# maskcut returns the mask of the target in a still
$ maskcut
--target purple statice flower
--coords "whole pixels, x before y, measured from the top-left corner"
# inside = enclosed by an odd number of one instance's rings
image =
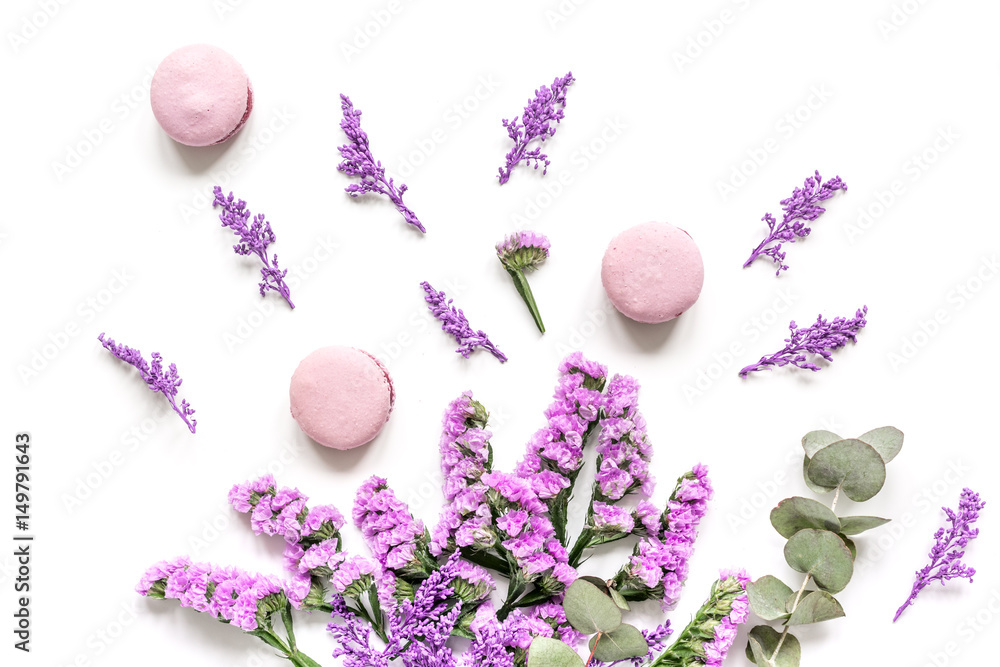
[[[182,419],[188,427],[191,433],[195,433],[197,420],[190,418],[195,412],[186,399],[182,399],[179,407],[176,402],[176,397],[183,380],[179,377],[176,364],[172,363],[164,370],[162,356],[157,352],[152,353],[152,362],[147,362],[140,351],[122,344],[117,344],[110,336],[106,339],[103,331],[98,337],[104,347],[115,356],[136,368],[151,391],[162,393],[175,411]]]
[[[807,354],[817,355],[832,363],[832,352],[843,347],[849,342],[856,342],[857,335],[866,325],[867,306],[862,306],[851,319],[837,317],[831,322],[818,315],[816,323],[808,327],[799,328],[794,320],[789,323],[790,337],[785,339],[785,347],[772,355],[763,357],[755,364],[743,368],[739,373],[739,377],[746,378],[749,373],[772,367],[781,367],[789,364],[798,368],[819,371],[821,367],[807,360]]]
[[[516,116],[511,120],[503,119],[502,123],[515,146],[507,153],[505,166],[499,169],[499,181],[501,185],[508,182],[512,169],[523,160],[536,169],[543,164],[543,176],[547,171],[550,161],[547,155],[541,153],[541,144],[555,134],[558,125],[564,117],[564,109],[566,105],[566,93],[575,80],[570,72],[564,77],[555,78],[551,87],[542,85],[535,92],[535,97],[529,100],[520,117]],[[536,139],[539,145],[529,151],[528,146]]]
[[[225,197],[220,186],[215,186],[213,190],[214,195],[213,208],[217,206],[223,209],[219,217],[223,226],[228,228],[240,238],[239,242],[233,246],[234,251],[241,256],[255,255],[264,264],[260,271],[262,279],[258,286],[262,298],[269,289],[278,292],[286,301],[291,309],[296,308],[290,298],[290,289],[284,279],[288,271],[279,268],[277,253],[268,258],[267,247],[277,239],[270,225],[263,214],[258,214],[249,222],[252,214],[244,200],[235,200],[232,192]]]
[[[980,530],[971,526],[979,519],[979,512],[985,507],[985,502],[981,500],[979,494],[966,487],[961,493],[958,511],[943,506],[949,526],[940,528],[934,535],[936,542],[929,553],[930,563],[916,572],[916,580],[906,601],[898,609],[893,620],[895,622],[907,607],[911,605],[922,590],[936,580],[943,585],[948,581],[955,578],[967,578],[971,583],[977,571],[961,562],[967,543],[978,536]]]
[[[713,493],[706,466],[699,464],[679,479],[664,511],[655,522],[645,517],[634,526],[634,533],[642,536],[628,562],[613,579],[613,584],[625,598],[634,600],[659,599],[664,610],[671,609],[677,603],[686,578],[698,527],[706,512],[707,504]]]
[[[769,234],[754,250],[743,266],[747,267],[760,257],[770,257],[773,263],[778,265],[776,276],[789,267],[784,264],[785,252],[780,251],[784,242],[793,243],[799,238],[804,238],[810,234],[811,228],[804,225],[815,220],[827,210],[817,204],[831,198],[839,190],[846,190],[847,186],[838,176],[823,183],[818,170],[814,176],[808,177],[801,188],[795,188],[790,198],[780,201],[784,214],[780,225],[769,212],[761,219],[769,225]]]
[[[442,330],[453,336],[460,345],[456,352],[467,358],[477,346],[488,350],[495,357],[502,362],[506,362],[507,358],[489,339],[487,335],[481,330],[473,331],[463,311],[451,305],[454,300],[448,299],[444,291],[436,291],[428,282],[424,281],[420,284],[426,293],[425,300],[434,317],[442,323]]]
[[[387,196],[408,224],[412,225],[422,232],[427,232],[414,212],[404,204],[402,198],[407,189],[405,184],[395,186],[392,178],[386,179],[385,168],[373,156],[370,149],[368,136],[361,127],[360,122],[361,110],[356,110],[348,96],[340,94],[343,117],[339,124],[350,142],[337,147],[343,159],[337,168],[348,175],[360,177],[360,182],[349,186],[344,190],[353,197],[370,192]]]
[[[527,231],[522,231],[509,235],[500,243],[496,247],[498,258],[514,282],[515,287],[527,306],[540,332],[544,333],[545,329],[536,303],[533,294],[525,276],[525,271],[536,268],[546,260],[549,254],[550,246],[548,238],[539,233]]]
[[[384,478],[373,476],[364,482],[357,492],[353,512],[354,523],[361,531],[376,560],[389,571],[405,577],[416,576],[423,579],[437,565],[427,552],[427,541],[423,523],[412,516],[406,503],[400,501],[388,486]]]
[[[616,375],[611,380],[603,400],[604,417],[600,421],[601,433],[596,450],[598,457],[598,470],[595,483],[595,498],[617,501],[635,490],[640,490],[644,496],[651,496],[655,481],[649,473],[649,465],[653,450],[647,439],[645,419],[638,410],[638,395],[639,385],[633,377]]]

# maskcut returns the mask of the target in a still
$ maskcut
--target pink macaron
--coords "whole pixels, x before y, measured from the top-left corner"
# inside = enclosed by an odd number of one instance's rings
[[[321,445],[340,450],[352,449],[367,443],[376,437],[386,423],[393,408],[395,396],[392,380],[387,370],[376,358],[365,352],[354,348],[339,346],[319,348],[303,359],[292,375],[290,386],[290,413],[304,432]]]
[[[198,44],[179,48],[167,56],[156,69],[152,79],[150,91],[151,104],[156,120],[169,136],[180,143],[190,146],[206,146],[221,143],[235,135],[247,121],[253,107],[253,94],[250,82],[241,65],[228,53],[212,45]]]
[[[648,222],[625,230],[611,241],[603,257],[601,277],[603,285],[612,304],[624,315],[636,321],[646,323],[660,323],[676,318],[690,308],[698,299],[704,282],[704,266],[699,249],[688,233],[668,223]]]

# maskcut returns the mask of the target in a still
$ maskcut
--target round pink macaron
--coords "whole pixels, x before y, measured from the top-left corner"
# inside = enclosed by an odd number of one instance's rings
[[[180,143],[191,146],[205,146],[222,143],[237,133],[247,121],[253,107],[253,95],[250,82],[241,65],[228,53],[212,45],[198,44],[179,48],[167,56],[160,64],[153,75],[150,92],[151,104],[155,118],[169,136]]]
[[[629,228],[614,238],[609,245],[603,258],[601,275],[603,285],[613,305],[625,316],[642,323],[660,323],[676,318],[690,308],[698,299],[704,282],[704,266],[698,247],[686,232],[668,223],[650,222]]]
[[[392,410],[395,397],[392,381],[387,370],[377,359],[365,352],[354,348],[339,346],[319,348],[303,359],[292,375],[290,386],[290,398],[291,414],[304,432],[321,445],[340,450],[351,449],[367,443],[376,437],[387,421]]]

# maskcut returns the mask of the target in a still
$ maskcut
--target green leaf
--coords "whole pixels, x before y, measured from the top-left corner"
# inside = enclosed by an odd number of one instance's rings
[[[826,430],[818,430],[807,433],[802,439],[802,444],[806,457],[811,458],[821,449],[827,446],[843,439],[841,436]]]
[[[626,599],[622,595],[619,591],[613,588],[608,588],[608,593],[617,606],[623,611],[630,611],[630,607]]]
[[[537,637],[532,640],[528,653],[527,667],[583,667],[585,663],[575,651],[562,641],[544,637]]]
[[[840,487],[846,496],[857,503],[868,500],[878,493],[884,484],[886,475],[885,463],[875,449],[861,440],[850,439],[835,443],[824,448],[811,458],[807,471],[808,478],[817,484],[824,486]]]
[[[848,549],[852,557],[852,561],[857,559],[857,549],[856,545],[853,540],[852,540],[842,533],[837,533],[838,536],[842,541]]]
[[[790,537],[800,530],[807,528],[815,528],[839,532],[841,528],[840,522],[836,514],[825,505],[812,499],[800,497],[793,497],[782,500],[770,513],[770,521],[779,534],[786,538]]]
[[[840,519],[841,525],[841,532],[846,535],[857,535],[890,522],[890,520],[882,518],[870,516],[852,516],[850,517],[843,517]]]
[[[808,488],[818,494],[823,494],[831,492],[835,490],[835,487],[827,487],[816,484],[809,479],[808,472],[808,467],[811,460],[807,455],[803,462],[803,477]]]
[[[885,463],[888,463],[893,460],[902,448],[904,437],[903,433],[897,428],[889,426],[873,429],[858,437],[858,439],[868,444],[878,452]]]
[[[835,593],[844,589],[853,575],[853,562],[849,549],[835,532],[812,529],[806,529],[798,532],[789,539],[784,548],[784,555],[787,563],[794,570],[812,576],[820,588]]]
[[[769,626],[761,625],[753,628],[750,632],[748,645],[746,653],[748,658],[760,667],[800,667],[801,649],[800,644],[796,637],[790,633],[786,635],[780,651],[773,662],[768,660],[774,653],[780,640],[781,634]]]
[[[748,584],[746,588],[751,608],[757,616],[764,620],[770,621],[785,618],[789,615],[786,610],[785,603],[789,595],[793,595],[793,590],[776,577],[770,575],[766,575]]]
[[[595,576],[587,575],[587,576],[578,577],[583,580],[593,584],[600,590],[606,593],[608,590],[608,586],[606,581],[600,578]]]
[[[648,643],[642,634],[636,627],[629,624],[623,624],[613,632],[601,634],[598,642],[598,635],[594,635],[591,639],[589,645],[590,650],[594,652],[594,658],[602,662],[613,662],[646,655],[649,649]]]
[[[611,632],[615,630],[621,625],[622,619],[621,611],[614,601],[593,584],[581,579],[576,579],[566,591],[563,605],[567,619],[574,629],[581,633],[589,635],[599,632]]]
[[[821,622],[845,616],[844,610],[838,601],[829,594],[823,591],[812,591],[803,596],[787,621],[787,625],[801,625]]]

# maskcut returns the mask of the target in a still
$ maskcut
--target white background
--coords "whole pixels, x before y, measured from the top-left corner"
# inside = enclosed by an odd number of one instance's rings
[[[7,0],[2,17],[4,189],[0,252],[5,278],[3,413],[5,525],[12,524],[13,435],[23,429],[33,434],[33,653],[12,650],[12,549],[1,549],[4,656],[19,665],[278,665],[257,640],[174,604],[142,600],[131,591],[148,564],[177,554],[279,574],[281,540],[258,538],[225,504],[228,487],[271,467],[280,481],[349,512],[354,490],[370,473],[384,475],[417,516],[433,523],[440,505],[437,448],[440,416],[448,401],[468,388],[492,410],[498,465],[510,469],[543,419],[561,357],[573,348],[641,381],[662,504],[674,478],[698,460],[710,465],[717,492],[700,536],[683,602],[669,617],[679,629],[702,601],[719,567],[741,566],[797,584],[766,514],[785,495],[810,495],[801,480],[798,440],[808,430],[827,427],[849,437],[891,423],[908,436],[881,495],[856,511],[895,518],[894,524],[858,539],[863,566],[840,597],[848,617],[799,631],[805,666],[985,664],[1000,609],[994,453],[997,225],[993,207],[998,129],[996,3],[868,0],[679,3],[509,2],[492,9],[470,2],[332,3],[58,1]],[[347,454],[323,449],[305,438],[288,414],[287,381],[299,360],[318,346],[354,345],[387,357],[399,398],[391,422],[373,444]],[[148,76],[167,52],[192,42],[212,42],[236,55],[253,81],[256,105],[247,127],[225,146],[196,149],[176,145],[159,130],[148,107]],[[666,220],[689,230],[703,252],[707,279],[698,304],[672,325],[637,325],[611,312],[598,278],[602,252],[615,233],[646,220]],[[955,505],[962,486],[975,487],[990,503],[966,560],[983,571],[975,580],[927,590],[895,626],[889,622],[924,560],[944,504]],[[218,181],[272,220],[282,265],[299,272],[292,313],[276,294],[257,295],[257,265],[236,256],[205,195]],[[336,171],[340,91],[354,98],[375,154],[411,188],[404,199],[429,229],[424,238],[406,226],[387,200],[352,201],[342,190],[352,181]],[[768,264],[740,267],[766,230],[760,219],[815,169],[848,182],[806,240],[788,248],[789,271],[777,279]],[[566,119],[545,149],[553,161],[548,176],[520,167],[502,189],[494,177],[509,146],[500,119],[518,114],[534,88],[570,70],[578,80],[569,91]],[[821,373],[771,371],[740,381],[737,369],[781,347],[788,320],[851,314],[867,303],[870,326]],[[96,341],[99,332],[177,363],[199,422],[195,436]],[[549,331],[539,336],[492,249],[503,235],[525,225],[550,235],[553,256],[530,280]],[[418,283],[424,279],[445,290],[511,358],[504,366],[483,351],[466,360],[453,353],[454,343],[427,321]],[[319,617],[301,622],[304,650],[327,665],[332,644]],[[584,568],[608,576],[628,552],[622,546]],[[742,632],[727,664],[744,665]],[[353,526],[347,544],[365,552]],[[662,618],[651,604],[639,622]]]

